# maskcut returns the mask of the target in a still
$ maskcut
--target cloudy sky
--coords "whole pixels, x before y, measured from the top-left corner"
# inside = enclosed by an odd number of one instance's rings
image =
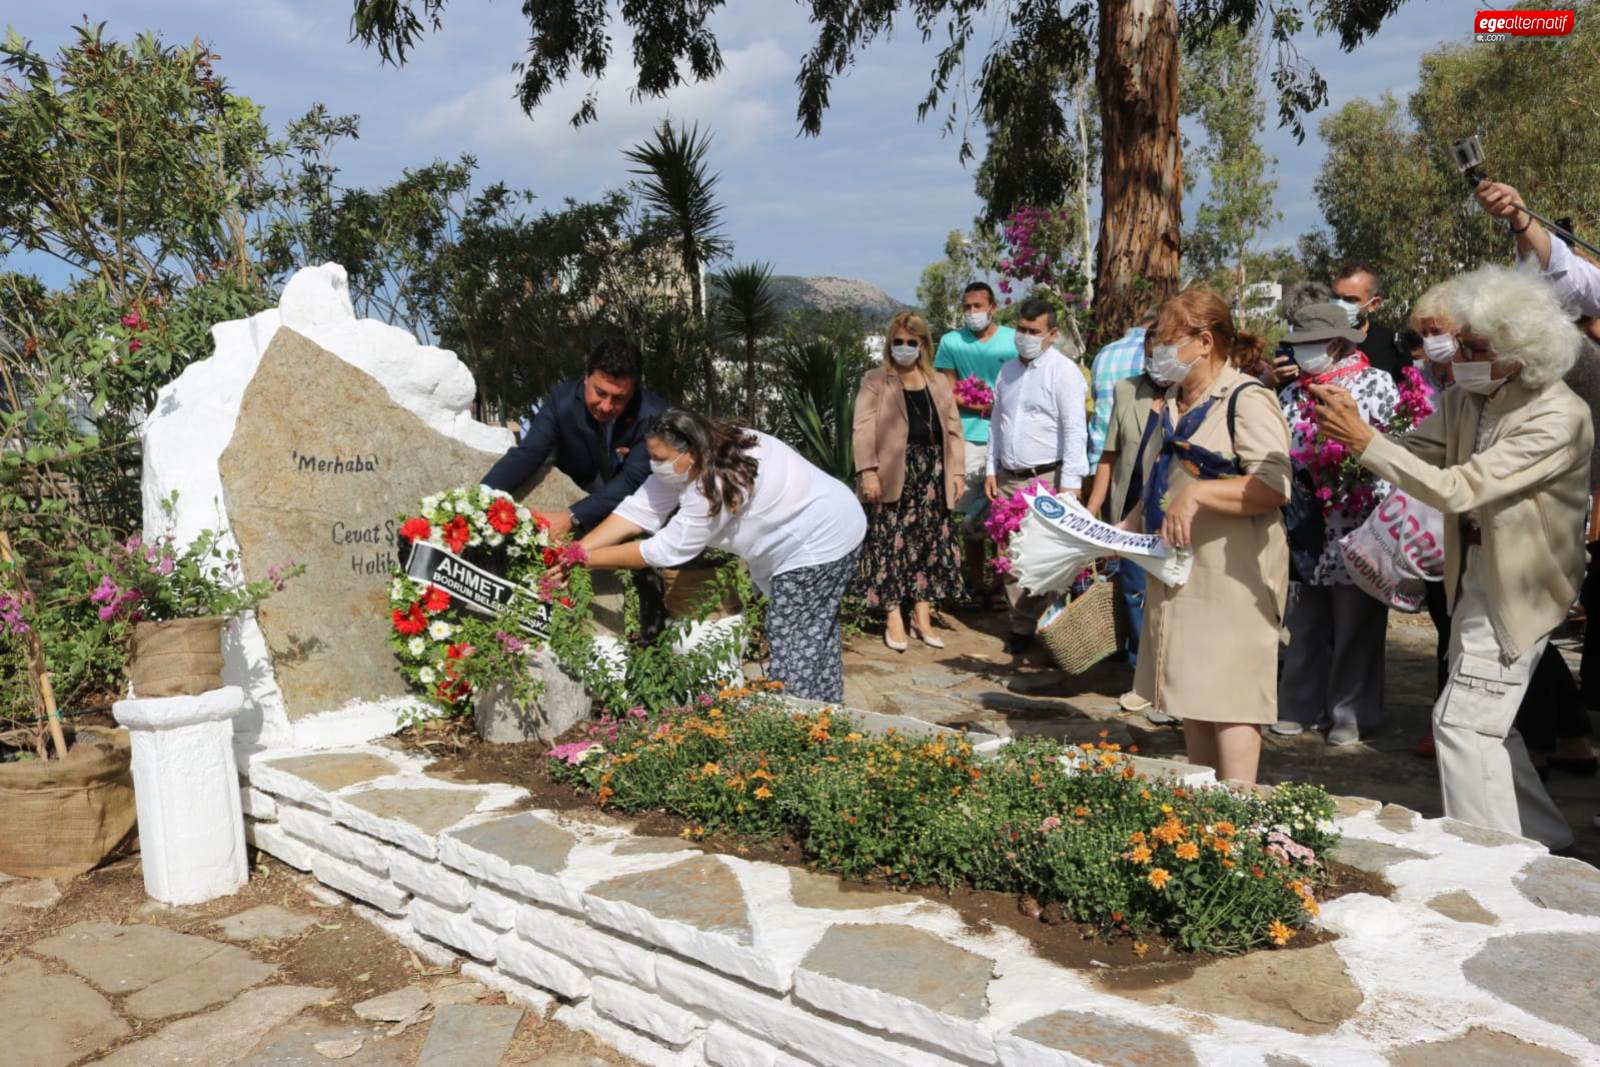
[[[482,179],[531,189],[552,207],[568,196],[586,199],[626,181],[620,150],[640,139],[663,114],[714,129],[713,159],[738,260],[770,260],[780,273],[866,277],[902,300],[912,301],[921,268],[941,256],[945,233],[968,224],[978,209],[970,169],[957,162],[958,138],[944,136],[937,122],[917,123],[914,110],[926,88],[931,49],[910,33],[872,48],[836,86],[822,136],[797,136],[793,78],[812,35],[803,7],[785,0],[731,0],[715,20],[727,68],[713,83],[683,87],[664,100],[630,101],[631,70],[625,64],[599,86],[599,122],[574,131],[566,122],[587,85],[570,83],[530,119],[514,102],[512,65],[526,40],[527,23],[512,0],[455,0],[446,10],[443,32],[425,39],[404,68],[381,66],[376,54],[348,42],[348,0],[255,0],[245,5],[203,0],[122,0],[88,13],[120,38],[149,28],[172,40],[207,39],[222,57],[218,67],[235,90],[257,100],[276,129],[320,100],[334,112],[361,115],[362,137],[335,157],[349,182],[372,185],[392,179],[403,167],[471,152],[480,161]],[[1332,104],[1389,90],[1403,97],[1415,86],[1418,57],[1441,43],[1468,40],[1474,4],[1463,0],[1410,0],[1369,45],[1352,55],[1341,54],[1333,40],[1307,36],[1303,50],[1328,79]],[[1269,124],[1268,150],[1278,158],[1278,206],[1284,216],[1267,241],[1287,242],[1321,222],[1311,187],[1324,150],[1313,132],[1302,146]],[[19,3],[2,17],[47,52],[69,39],[75,8]],[[622,37],[616,47],[626,61],[629,43]]]

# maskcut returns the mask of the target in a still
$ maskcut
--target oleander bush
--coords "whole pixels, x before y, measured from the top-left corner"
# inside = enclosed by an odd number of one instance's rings
[[[640,708],[603,718],[587,739],[551,749],[557,779],[591,792],[600,806],[630,813],[662,808],[689,821],[688,837],[715,832],[795,836],[816,866],[853,879],[912,886],[961,886],[1031,895],[1043,906],[1055,901],[1071,919],[1139,937],[1157,932],[1189,949],[1226,953],[1287,943],[1319,912],[1314,890],[1328,879],[1322,857],[1333,843],[1331,798],[1319,787],[1290,784],[1267,792],[1218,786],[1190,787],[1137,774],[1129,755],[1110,742],[1072,746],[1047,739],[1021,737],[992,756],[980,757],[959,737],[867,736],[848,715],[831,709],[798,714],[764,685],[703,697],[686,707],[653,712]]]

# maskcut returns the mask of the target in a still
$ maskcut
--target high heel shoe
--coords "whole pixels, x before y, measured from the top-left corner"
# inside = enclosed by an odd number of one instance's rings
[[[930,648],[939,649],[945,648],[945,644],[942,639],[925,631],[917,623],[911,623],[910,628],[911,635],[919,639]]]
[[[889,649],[898,653],[904,653],[908,648],[908,641],[894,641],[886,631],[883,639],[885,644]]]

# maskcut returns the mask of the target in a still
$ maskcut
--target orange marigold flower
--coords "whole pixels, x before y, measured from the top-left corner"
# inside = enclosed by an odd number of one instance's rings
[[[1231,854],[1232,847],[1231,842],[1220,839],[1216,839],[1211,842],[1211,847],[1220,854],[1225,855]]]
[[[1087,818],[1090,814],[1090,809],[1084,806],[1080,805],[1073,809],[1073,816],[1080,818]]]
[[[1137,957],[1141,958],[1146,955],[1150,947],[1148,943],[1141,941],[1136,941],[1132,946],[1132,950]]]
[[[1176,850],[1176,855],[1180,860],[1187,861],[1193,861],[1199,858],[1199,848],[1194,842],[1188,841],[1179,845]]]
[[[1155,868],[1147,875],[1147,880],[1151,886],[1161,891],[1171,879],[1170,873],[1163,868]]]
[[[1186,835],[1186,831],[1182,823],[1175,818],[1170,817],[1152,830],[1152,835],[1163,844],[1173,844],[1180,840]]]
[[[701,769],[701,774],[705,776],[713,776],[720,773],[720,769],[718,764],[714,762],[706,762]]]
[[[1146,846],[1140,845],[1135,847],[1127,854],[1127,858],[1138,864],[1145,864],[1151,861],[1152,855],[1151,850]]]
[[[753,796],[758,799],[768,799],[773,795],[771,790],[763,784],[753,792]]]
[[[1145,833],[1141,831],[1134,831],[1129,836],[1129,843],[1135,845],[1144,844],[1147,839]]]
[[[1226,869],[1231,869],[1236,866],[1235,862],[1229,859],[1224,859],[1220,861],[1222,867]]]
[[[1130,779],[1134,777],[1137,772],[1132,764],[1125,764],[1120,772],[1122,779]]]
[[[1231,822],[1223,821],[1215,823],[1214,832],[1220,836],[1231,836],[1235,835],[1237,831],[1235,826]]]
[[[1295,931],[1280,920],[1274,919],[1268,927],[1268,934],[1274,945],[1281,947],[1287,944],[1294,935]]]

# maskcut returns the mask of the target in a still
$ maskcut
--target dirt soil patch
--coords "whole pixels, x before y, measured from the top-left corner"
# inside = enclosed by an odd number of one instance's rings
[[[1063,967],[1102,973],[1108,969],[1120,972],[1125,988],[1171,983],[1223,958],[1209,953],[1193,953],[1158,935],[1147,935],[1142,943],[1129,936],[1107,937],[1094,925],[1070,921],[1054,903],[1041,908],[1032,898],[1003,892],[960,887],[948,892],[936,887],[918,887],[909,893],[950,907],[962,917],[970,931],[981,933],[1004,927],[1028,939],[1040,956]],[[451,730],[447,738],[435,731],[425,738],[427,752],[437,759],[428,769],[431,775],[465,783],[506,783],[528,789],[527,807],[554,810],[599,824],[624,827],[644,836],[686,837],[690,821],[660,809],[632,817],[599,811],[591,796],[551,777],[547,745],[535,742],[487,745],[466,731]],[[709,852],[798,867],[809,867],[801,843],[787,833],[762,840],[738,835],[714,834],[695,840],[695,846]],[[1335,863],[1330,866],[1331,881],[1325,900],[1355,892],[1390,897],[1394,888],[1380,876]],[[843,888],[868,894],[908,895],[905,889],[881,883],[841,881]],[[1302,931],[1288,952],[1335,940],[1335,935],[1324,931]],[[586,737],[581,726],[564,741]]]

